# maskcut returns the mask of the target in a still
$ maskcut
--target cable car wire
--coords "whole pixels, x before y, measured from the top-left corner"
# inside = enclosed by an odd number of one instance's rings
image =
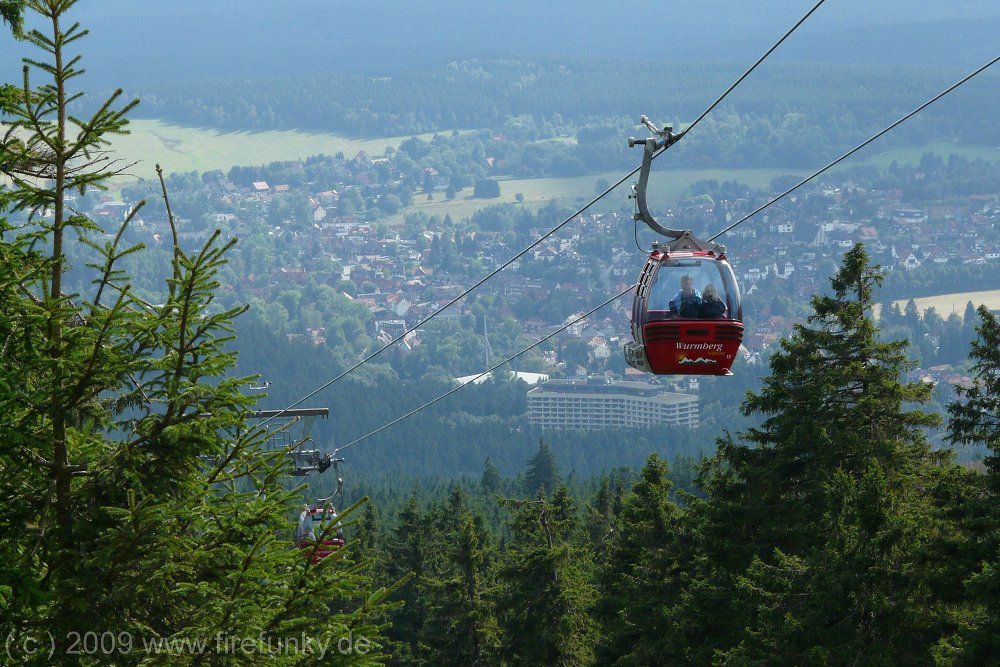
[[[717,106],[773,52],[823,4],[826,0],[818,0],[809,11],[805,14],[777,41],[721,95],[699,116],[686,128],[675,137],[679,139],[704,119]]]
[[[277,418],[311,398],[362,366],[421,327],[466,296],[503,270],[509,267],[535,247],[587,210],[642,169],[639,165],[567,218],[455,297],[442,307],[421,320],[411,328],[405,331],[349,368],[286,407],[263,423]],[[677,142],[710,113],[807,19],[827,0],[818,0],[812,7],[739,77],[704,111],[684,130],[675,137]],[[666,146],[652,155],[653,160],[670,147]]]
[[[790,188],[713,236],[708,241],[713,241],[793,192],[806,183],[817,177],[893,129],[932,104],[990,67],[1000,60],[1000,55],[966,76],[882,130],[873,135],[857,146],[797,183]]]
[[[993,65],[1000,61],[1000,55],[993,59],[904,116],[808,177],[717,234],[711,240],[715,239],[769,207],[809,181],[815,178],[878,138],[882,136],[938,100],[956,89]],[[469,384],[493,371],[560,333],[571,326],[578,323],[609,304],[636,288],[634,284],[586,313],[564,325],[550,334],[476,376]],[[462,384],[413,410],[356,439],[341,447],[334,450],[333,457],[341,451],[358,443],[412,416],[451,395],[466,385]]]
[[[536,246],[584,212],[613,190],[619,186],[638,171],[640,167],[636,168],[589,202],[583,207],[560,223],[495,269],[484,276],[469,288],[459,294],[442,307],[431,313],[412,327],[401,334],[348,369],[288,406],[269,419],[275,419],[285,412],[294,408],[322,391],[371,360],[421,327],[459,301],[503,270],[510,266]]]
[[[481,378],[541,344],[549,340],[566,329],[576,324],[633,290],[636,285],[632,285],[594,308],[563,325],[546,336],[502,361],[490,367],[465,384],[461,384],[401,416],[333,451],[332,456],[334,457],[340,452],[400,422],[442,400],[466,386],[474,384],[476,380]]]

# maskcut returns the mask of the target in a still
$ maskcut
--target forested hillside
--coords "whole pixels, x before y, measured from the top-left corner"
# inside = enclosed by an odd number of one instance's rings
[[[658,428],[584,432],[544,432],[529,424],[525,412],[528,387],[523,381],[505,381],[500,378],[462,389],[445,400],[383,432],[361,441],[344,452],[351,476],[370,479],[385,475],[416,479],[446,479],[467,475],[479,475],[483,460],[490,457],[503,475],[515,475],[542,437],[550,444],[562,467],[586,481],[616,467],[639,467],[651,451],[671,460],[678,456],[696,461],[713,450],[715,437],[725,429],[737,429],[749,424],[734,409],[745,391],[759,382],[759,369],[744,368],[737,378],[703,379],[702,425],[694,431],[664,425]],[[364,369],[341,381],[306,404],[311,407],[329,407],[330,419],[313,421],[311,436],[327,452],[352,442],[454,387],[450,378],[401,379],[392,366],[370,363]],[[281,409],[344,371],[325,351],[307,343],[292,345],[253,324],[238,328],[240,347],[239,372],[276,380],[266,391],[269,396],[258,403],[261,408]],[[320,475],[314,482],[320,495],[333,481]]]
[[[479,59],[457,60],[429,70],[388,68],[379,75],[353,73],[251,80],[189,81],[133,89],[144,100],[137,114],[183,124],[232,130],[294,128],[367,136],[388,136],[486,128],[522,139],[542,139],[569,135],[584,143],[611,134],[618,138],[632,132],[639,112],[681,128],[696,117],[739,72],[739,66],[708,61],[636,62],[524,58],[499,60]],[[697,165],[807,167],[870,134],[949,84],[957,71],[931,67],[890,67],[775,63],[759,73],[732,99],[740,111],[729,107],[710,117],[691,140],[678,147]],[[993,107],[948,100],[892,134],[890,144],[922,143],[942,136],[990,146],[1000,142]],[[986,76],[982,85],[1000,92],[1000,76]]]

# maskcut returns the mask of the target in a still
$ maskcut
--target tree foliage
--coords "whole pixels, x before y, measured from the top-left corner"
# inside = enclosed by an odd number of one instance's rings
[[[931,454],[924,431],[936,418],[911,407],[928,399],[930,388],[900,379],[909,365],[903,341],[881,342],[870,316],[873,290],[880,278],[860,244],[845,255],[843,266],[832,280],[833,295],[813,297],[814,313],[770,359],[771,371],[759,392],[749,393],[742,410],[764,415],[761,426],[721,440],[719,451],[702,473],[708,498],[695,504],[693,517],[705,560],[697,565],[698,595],[683,602],[687,638],[708,634],[704,648],[691,650],[698,661],[721,656],[733,661],[756,660],[890,664],[904,656],[928,655],[928,628],[937,618],[914,569],[923,529],[937,518],[925,492],[934,472],[946,459]],[[711,618],[721,614],[729,619],[723,626]]]
[[[972,345],[974,383],[958,391],[958,399],[948,406],[950,439],[955,443],[985,446],[990,451],[985,460],[986,473],[981,496],[985,498],[985,531],[975,536],[984,553],[963,582],[970,598],[958,632],[940,642],[938,655],[942,664],[973,665],[991,661],[1000,653],[1000,531],[1000,319],[982,305],[978,310],[979,324],[976,329],[978,335]]]
[[[595,598],[589,553],[582,539],[582,527],[572,499],[565,486],[560,486],[549,501],[543,495],[535,500],[514,501],[515,511],[512,522],[513,538],[500,566],[504,587],[501,593],[502,625],[505,631],[503,655],[512,664],[580,665],[592,663],[597,628],[591,610]]]
[[[973,361],[974,382],[971,387],[957,389],[959,400],[948,406],[950,439],[958,445],[980,444],[988,447],[991,453],[985,460],[989,479],[993,485],[993,491],[1000,494],[1000,320],[984,306],[980,306],[977,312],[980,323],[976,329],[978,336],[972,343],[971,357]],[[966,314],[967,321],[972,321],[971,314]]]
[[[78,24],[66,24],[75,4],[72,0],[32,0],[27,5],[49,32],[31,30],[24,39],[44,54],[27,62],[22,91],[3,108],[10,128],[0,144],[0,168],[13,184],[1,200],[7,217],[0,228],[0,407],[0,486],[6,498],[0,510],[0,622],[12,643],[47,632],[53,643],[51,654],[18,655],[38,664],[99,662],[95,653],[80,653],[74,637],[114,637],[101,648],[119,664],[175,664],[248,662],[299,663],[310,649],[281,650],[282,638],[308,636],[328,647],[351,634],[352,651],[342,656],[344,664],[371,664],[380,660],[379,628],[373,620],[385,597],[345,560],[331,558],[315,565],[292,545],[288,522],[301,497],[285,488],[288,470],[284,455],[263,448],[264,431],[246,423],[253,400],[239,391],[250,379],[230,375],[236,355],[225,349],[241,307],[220,307],[213,301],[229,247],[215,232],[201,247],[187,253],[174,241],[161,304],[149,303],[136,295],[120,260],[144,249],[122,242],[131,215],[119,229],[107,230],[66,206],[67,195],[101,187],[121,168],[102,151],[110,135],[127,131],[126,115],[136,103],[119,104],[116,92],[91,116],[80,120],[65,113],[81,70],[67,48],[87,34]],[[64,282],[72,244],[86,245],[97,259],[85,267],[90,279],[84,292],[67,293]]]
[[[560,483],[560,474],[557,461],[550,447],[544,439],[540,439],[538,449],[528,462],[528,467],[526,477],[526,490],[530,494],[546,493],[551,494]]]
[[[602,635],[598,656],[600,664],[655,664],[660,656],[670,655],[672,642],[670,620],[662,611],[676,603],[681,590],[679,575],[683,570],[684,543],[680,509],[671,499],[666,463],[655,454],[649,457],[638,480],[613,523],[611,535],[602,536],[609,544],[608,555],[601,572],[598,616],[605,631]]]

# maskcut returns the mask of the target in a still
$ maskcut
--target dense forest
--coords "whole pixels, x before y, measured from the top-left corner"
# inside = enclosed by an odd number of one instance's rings
[[[680,129],[696,117],[735,76],[734,66],[708,62],[637,63],[579,60],[507,59],[455,61],[430,70],[396,70],[385,76],[346,73],[319,77],[288,77],[252,81],[192,81],[130,90],[144,100],[136,114],[182,124],[232,130],[304,129],[358,136],[397,136],[488,127],[516,139],[549,139],[568,135],[588,144],[612,138],[620,152],[621,138],[632,132],[639,112]],[[808,167],[837,154],[840,148],[860,141],[951,83],[958,73],[947,69],[778,63],[754,75],[753,85],[740,90],[738,112],[730,105],[706,119],[696,136],[678,147],[676,159],[695,166],[755,166]],[[990,146],[1000,143],[992,106],[964,104],[958,99],[945,101],[898,129],[888,140],[890,146],[946,138]],[[1000,86],[999,77],[984,76],[985,96]]]
[[[997,655],[995,572],[997,554],[996,435],[999,320],[985,309],[978,310],[978,335],[973,347],[977,379],[948,410],[948,435],[954,443],[989,445],[985,474],[955,465],[949,453],[929,448],[925,431],[940,420],[919,407],[929,398],[930,386],[899,380],[907,365],[904,341],[879,342],[875,324],[866,315],[878,277],[860,246],[850,252],[832,282],[833,295],[813,299],[813,314],[771,359],[769,377],[744,400],[742,412],[761,416],[760,426],[721,437],[718,451],[698,467],[693,490],[676,497],[666,461],[652,454],[638,475],[612,472],[587,488],[563,477],[550,447],[542,440],[520,476],[506,479],[487,458],[480,479],[390,496],[388,516],[370,504],[356,522],[348,552],[371,561],[383,581],[406,581],[398,593],[406,603],[391,613],[387,636],[395,664],[873,664],[986,664]]]

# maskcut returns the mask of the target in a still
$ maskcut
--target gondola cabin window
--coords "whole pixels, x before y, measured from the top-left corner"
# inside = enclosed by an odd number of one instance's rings
[[[727,272],[719,270],[717,258],[703,259],[692,258],[680,260],[663,260],[656,263],[645,311],[644,322],[672,319],[690,319],[730,317],[739,310],[739,298],[734,281],[729,279]]]

